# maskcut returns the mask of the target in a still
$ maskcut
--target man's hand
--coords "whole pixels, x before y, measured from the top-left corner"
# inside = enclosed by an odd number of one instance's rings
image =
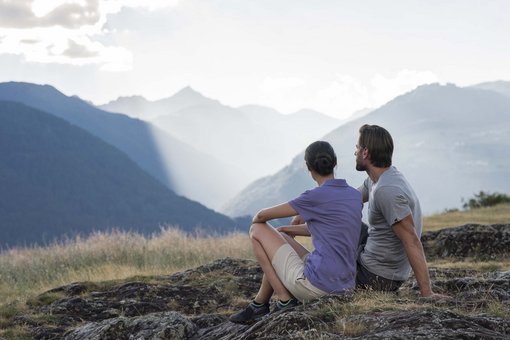
[[[431,295],[426,296],[422,296],[420,299],[420,301],[426,302],[439,303],[445,303],[451,301],[453,298],[450,296],[442,294],[432,293],[431,294]]]

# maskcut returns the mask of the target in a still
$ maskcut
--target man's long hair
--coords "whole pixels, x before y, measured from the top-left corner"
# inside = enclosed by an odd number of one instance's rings
[[[394,146],[392,138],[389,132],[381,126],[364,124],[359,131],[360,134],[358,144],[362,148],[367,148],[370,159],[373,166],[382,168],[391,166],[392,162],[392,157]]]

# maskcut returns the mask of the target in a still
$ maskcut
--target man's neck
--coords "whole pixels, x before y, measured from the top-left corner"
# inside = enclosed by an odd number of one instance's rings
[[[380,177],[385,171],[389,169],[389,167],[386,167],[382,168],[378,167],[370,166],[366,171],[368,175],[371,179],[373,183],[377,183]]]

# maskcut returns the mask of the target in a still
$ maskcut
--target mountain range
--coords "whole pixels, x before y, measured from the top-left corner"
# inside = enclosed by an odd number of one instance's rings
[[[121,113],[146,120],[164,130],[174,137],[198,150],[219,160],[241,175],[243,186],[236,189],[240,190],[254,180],[266,175],[273,174],[291,161],[292,157],[308,144],[341,124],[339,120],[312,110],[302,110],[292,114],[283,114],[271,108],[255,105],[248,105],[236,108],[224,105],[218,101],[210,99],[189,87],[187,87],[170,97],[156,101],[149,101],[141,97],[122,97],[105,105],[99,106],[104,110]]]
[[[360,185],[367,174],[355,171],[353,155],[360,125],[365,123],[382,125],[390,131],[395,141],[394,165],[403,172],[416,190],[426,214],[460,206],[461,200],[481,191],[510,193],[510,184],[507,180],[510,163],[510,83],[498,81],[463,88],[452,85],[425,85],[398,97],[376,110],[363,110],[344,123],[308,109],[286,116],[268,107],[249,105],[236,108],[226,106],[189,88],[160,101],[152,102],[140,97],[121,98],[100,109],[76,96],[66,96],[52,86],[12,82],[0,84],[0,186],[0,245],[39,242],[66,234],[70,235],[115,227],[148,233],[157,231],[161,224],[175,224],[188,231],[197,226],[222,232],[246,227],[249,221],[235,221],[210,209],[215,209],[234,217],[254,214],[259,209],[291,199],[314,185],[304,167],[303,150],[312,140],[323,139],[332,143],[338,155],[339,165],[336,174],[355,186]]]
[[[170,135],[161,129],[145,121],[120,114],[114,114],[99,109],[75,96],[71,97],[66,96],[52,86],[26,83],[9,82],[0,84],[0,100],[15,101],[54,115],[82,128],[97,137],[112,145],[125,153],[143,169],[163,184],[177,193],[213,208],[217,207],[238,192],[246,183],[241,172],[209,155],[199,151]]]
[[[354,152],[360,126],[364,124],[375,124],[383,126],[392,134],[395,145],[393,164],[405,174],[417,193],[425,213],[432,213],[459,206],[463,198],[471,197],[480,190],[510,193],[508,174],[510,167],[510,97],[503,95],[502,91],[488,90],[472,87],[461,88],[451,84],[445,85],[433,84],[420,86],[415,90],[400,96],[366,115],[342,125],[322,138],[332,144],[336,151],[339,161],[337,177],[346,178],[350,184],[356,187],[362,184],[366,174],[355,170]],[[255,181],[229,202],[223,211],[230,216],[252,214],[261,208],[287,201],[315,185],[304,167],[304,153],[300,152],[290,163],[275,174]],[[500,89],[509,83],[491,84]]]
[[[195,227],[223,232],[232,231],[237,227],[235,222],[229,218],[213,211],[198,203],[177,195],[144,171],[123,152],[75,125],[53,115],[16,102],[0,101],[0,200],[0,247],[24,244],[43,243],[78,234],[84,235],[96,230],[116,228],[141,232],[147,234],[158,232],[160,227],[169,224],[191,232]]]

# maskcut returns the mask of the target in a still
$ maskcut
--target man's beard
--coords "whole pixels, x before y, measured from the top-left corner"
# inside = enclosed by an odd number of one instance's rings
[[[363,165],[357,160],[356,161],[356,170],[359,171],[366,171],[366,167]]]

